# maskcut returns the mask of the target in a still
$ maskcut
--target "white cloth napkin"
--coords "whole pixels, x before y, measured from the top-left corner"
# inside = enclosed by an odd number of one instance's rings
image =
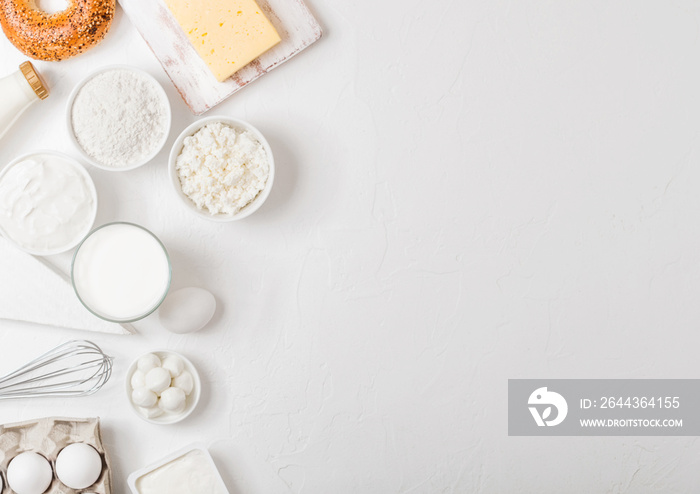
[[[20,321],[52,326],[114,334],[129,334],[134,332],[132,325],[111,323],[95,316],[82,306],[75,293],[69,280],[55,268],[50,267],[48,262],[21,251],[10,244],[7,240],[0,238],[0,319]]]

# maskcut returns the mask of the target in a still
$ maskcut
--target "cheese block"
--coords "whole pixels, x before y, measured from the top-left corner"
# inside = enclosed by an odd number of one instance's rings
[[[237,71],[280,42],[281,38],[274,27],[264,14],[255,0],[209,0],[205,2],[190,0],[165,0],[168,7],[199,55],[219,82],[224,81]]]
[[[79,301],[69,281],[57,271],[33,256],[19,250],[3,238],[0,238],[0,319],[12,320],[73,329],[94,331],[115,334],[130,334],[134,329],[129,325],[123,325],[107,322],[91,314]]]

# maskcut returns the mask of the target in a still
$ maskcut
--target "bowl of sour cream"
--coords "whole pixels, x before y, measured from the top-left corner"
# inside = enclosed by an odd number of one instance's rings
[[[92,228],[97,212],[97,195],[94,183],[86,169],[73,158],[55,151],[42,151],[21,156],[10,163],[0,172],[0,233],[23,251],[36,255],[51,255],[67,251],[76,246]]]
[[[77,248],[73,258],[71,269],[71,277],[74,290],[80,301],[91,313],[107,321],[122,323],[140,320],[152,313],[161,305],[169,290],[171,279],[171,266],[169,256],[163,243],[150,231],[139,225],[123,222],[116,222],[103,225],[90,232]]]

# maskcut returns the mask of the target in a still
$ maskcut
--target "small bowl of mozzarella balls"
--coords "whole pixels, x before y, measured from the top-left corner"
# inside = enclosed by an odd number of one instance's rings
[[[126,388],[130,403],[139,416],[149,422],[157,424],[173,424],[181,421],[191,414],[199,401],[201,392],[201,382],[198,374],[192,363],[185,357],[177,353],[169,351],[156,351],[142,355],[131,365],[127,373]]]

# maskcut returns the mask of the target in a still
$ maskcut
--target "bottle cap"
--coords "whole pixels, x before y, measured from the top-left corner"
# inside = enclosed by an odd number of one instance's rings
[[[46,99],[49,95],[49,90],[42,80],[39,74],[31,63],[28,61],[23,63],[19,66],[22,73],[33,90],[41,100]]]

